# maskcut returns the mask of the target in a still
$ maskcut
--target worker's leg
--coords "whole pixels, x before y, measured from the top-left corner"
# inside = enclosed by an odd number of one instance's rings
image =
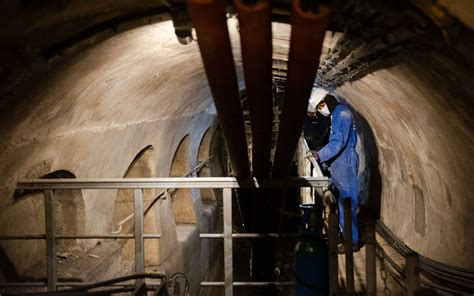
[[[357,204],[351,197],[351,209],[352,239],[354,247],[359,245],[358,221],[357,220]],[[343,199],[341,196],[339,199],[338,197],[339,213],[339,221],[340,227],[342,232],[344,232],[344,214]]]
[[[357,209],[358,205],[357,203],[357,199],[355,200],[351,198],[351,208],[352,228],[352,234],[353,246],[358,247],[359,245],[359,237],[358,228]]]
[[[358,223],[357,218],[358,198],[357,174],[358,166],[358,158],[356,154],[348,162],[338,163],[334,163],[332,166],[332,180],[338,191],[339,214],[341,230],[344,230],[343,200],[345,198],[351,198],[351,209],[352,231],[353,246],[358,246],[359,242]]]

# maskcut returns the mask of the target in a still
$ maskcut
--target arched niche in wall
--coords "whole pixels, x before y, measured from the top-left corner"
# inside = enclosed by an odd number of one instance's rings
[[[85,224],[85,212],[84,201],[81,190],[55,190],[54,193],[55,208],[56,228],[56,235],[65,234],[73,235],[76,234],[84,234]],[[77,249],[83,251],[85,246],[84,244],[84,240],[58,240],[58,252],[70,252],[71,249]],[[52,179],[77,178],[74,174],[65,170],[58,170],[43,177],[47,179]]]
[[[172,194],[174,216],[175,218],[176,224],[196,224],[197,220],[194,204],[192,198],[192,194],[190,189],[177,189]],[[189,148],[190,136],[186,135],[181,141],[174,155],[170,171],[170,177],[182,177],[188,174],[190,170],[189,159]]]
[[[0,217],[0,233],[4,235],[36,235],[45,233],[45,225],[44,192],[40,190],[16,190],[14,193],[14,201],[12,205],[3,211]],[[55,211],[54,216],[56,224],[55,235],[76,235],[84,234],[85,220],[85,213],[84,202],[81,190],[54,190],[54,199]],[[14,266],[10,266],[11,270],[5,271],[10,274],[15,273],[24,277],[32,276],[45,275],[45,269],[41,267],[44,262],[45,254],[45,242],[42,240],[28,240],[26,241],[6,241],[2,242],[2,247],[5,252],[0,252],[8,257],[8,261],[13,263]],[[85,245],[83,240],[57,240],[57,253],[66,253],[84,252]],[[41,176],[28,176],[28,178],[52,179],[77,178],[74,174],[67,170],[57,170]],[[0,258],[2,262],[7,258]]]
[[[211,156],[214,157],[210,152],[210,148],[212,136],[211,128],[208,128],[203,136],[199,147],[198,156],[198,162],[208,161],[209,163],[200,170],[198,174],[199,177],[207,177],[211,176],[210,167],[210,162],[212,162]],[[204,188],[200,190],[202,202],[210,202],[215,201],[215,196],[213,190],[209,188]]]
[[[228,176],[229,170],[229,166],[227,152],[226,147],[223,136],[222,136],[220,128],[216,128],[211,137],[210,149],[209,153],[213,155],[213,161],[209,165],[209,171],[211,176],[215,177]],[[213,189],[214,197],[219,201],[222,197],[222,189]]]
[[[132,233],[134,228],[134,218],[129,216],[134,213],[134,193],[132,189],[119,189],[115,200],[112,224],[112,233]],[[124,174],[124,178],[139,178],[156,177],[155,163],[156,163],[154,150],[153,146],[149,145],[142,149],[135,157]],[[147,266],[154,265],[158,265],[160,261],[160,248],[159,241],[154,239],[149,239],[145,241],[145,260]],[[157,204],[154,204],[147,213],[144,218],[144,232],[154,234],[159,232],[158,221],[158,213]],[[134,253],[133,240],[125,240],[120,243],[123,243],[122,254],[124,260],[134,260]],[[143,189],[143,204],[145,209],[150,205],[157,196],[156,189]]]

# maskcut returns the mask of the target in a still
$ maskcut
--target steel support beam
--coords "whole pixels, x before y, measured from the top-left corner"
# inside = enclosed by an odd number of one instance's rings
[[[53,190],[46,190],[45,194],[44,204],[45,212],[46,244],[47,266],[47,280],[48,292],[56,291],[57,285],[57,276],[56,253],[56,243],[55,232],[56,228],[55,217],[55,212],[54,195]]]
[[[228,149],[233,172],[234,176],[245,177],[250,176],[250,168],[247,150],[247,145],[242,110],[238,88],[236,72],[231,47],[227,24],[225,1],[217,0],[187,0],[188,10],[198,39],[198,43],[207,77],[222,129],[224,138]]]
[[[329,287],[331,296],[336,296],[338,293],[338,238],[339,228],[338,217],[336,213],[337,205],[338,204],[332,203],[329,205],[328,228],[328,240],[329,262]],[[328,190],[327,193],[331,194]]]
[[[223,217],[224,223],[223,227],[224,243],[224,272],[225,292],[225,296],[233,296],[233,251],[232,230],[233,226],[232,219],[232,189],[227,188],[223,190],[223,204],[224,210]]]
[[[145,269],[144,256],[144,243],[143,234],[144,230],[143,215],[143,189],[134,189],[134,210],[135,214],[134,216],[135,220],[134,227],[135,249],[135,273],[144,273]],[[137,286],[141,285],[138,280],[137,281]]]
[[[276,286],[294,286],[294,282],[235,282],[234,281],[233,286],[242,287],[260,287],[271,286],[269,287]],[[225,286],[225,282],[201,282],[201,287],[221,287]]]
[[[366,287],[367,291],[366,292],[368,296],[375,296],[377,291],[376,290],[377,285],[376,282],[376,247],[375,226],[375,222],[371,220],[367,222],[365,226],[366,230],[366,242],[365,246],[366,254]]]
[[[406,255],[405,278],[405,282],[407,289],[407,295],[410,296],[417,295],[416,290],[420,288],[419,276],[418,261],[418,254],[414,252],[411,252]]]
[[[345,265],[346,273],[346,291],[347,295],[354,295],[355,290],[354,281],[354,266],[353,253],[352,230],[351,202],[351,198],[344,198],[343,201],[344,228]]]
[[[292,6],[291,25],[292,26],[291,33],[288,70],[283,108],[281,118],[273,168],[272,173],[274,177],[281,177],[288,176],[301,132],[309,98],[318,67],[320,54],[329,16],[329,9],[325,6],[320,6],[318,13],[308,12],[304,12],[301,8],[299,0],[293,0]]]
[[[238,14],[239,26],[244,73],[251,120],[252,140],[252,175],[258,177],[267,177],[270,173],[270,161],[272,136],[273,118],[272,79],[272,41],[271,18],[271,6],[269,0],[260,1],[255,4],[246,4],[244,0],[234,0],[235,8]]]

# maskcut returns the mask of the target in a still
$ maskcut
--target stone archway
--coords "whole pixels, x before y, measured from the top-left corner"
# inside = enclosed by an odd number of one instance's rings
[[[129,189],[119,189],[115,200],[112,224],[112,233],[133,233],[133,217],[129,217],[134,213],[134,201],[133,190]],[[144,178],[156,176],[155,155],[153,146],[149,145],[141,150],[135,157],[124,174],[124,178]],[[156,266],[161,262],[160,251],[160,245],[159,240],[153,239],[147,239],[145,242],[145,262],[147,266]],[[154,204],[147,213],[144,218],[144,232],[154,234],[159,233],[158,210],[158,205]],[[122,255],[125,260],[133,260],[134,254],[133,240],[123,241]],[[151,204],[157,196],[156,189],[143,189],[143,198],[144,208]]]
[[[0,214],[0,234],[5,235],[30,235],[45,234],[44,192],[41,190],[17,190],[14,194],[14,200],[13,204]],[[56,235],[80,235],[84,234],[85,224],[85,210],[84,201],[81,190],[54,190],[54,197],[55,211],[54,216],[56,227],[55,231]],[[44,264],[44,259],[46,255],[45,245],[44,241],[38,240],[29,240],[25,241],[8,241],[2,242],[1,246],[8,257],[8,260],[14,264],[10,267],[16,270],[5,271],[9,273],[15,273],[22,276],[39,276],[43,271],[37,266]],[[84,240],[77,239],[57,240],[57,250],[58,254],[74,251],[75,252],[83,252],[85,248]],[[41,176],[31,176],[31,178],[52,179],[77,178],[74,174],[68,170],[60,169]]]
[[[191,189],[177,189],[172,193],[173,209],[176,224],[196,224],[197,222],[196,210],[193,201]],[[190,170],[189,157],[189,148],[190,138],[187,134],[181,141],[174,155],[170,171],[170,177],[182,177],[188,174]]]
[[[198,163],[209,159],[211,156],[214,157],[210,152],[210,149],[212,137],[211,127],[206,130],[206,131],[202,137],[198,152]],[[200,189],[200,194],[202,202],[213,202],[216,200],[213,189],[208,188]],[[199,177],[207,177],[211,176],[210,165],[208,164],[202,168],[198,174]]]

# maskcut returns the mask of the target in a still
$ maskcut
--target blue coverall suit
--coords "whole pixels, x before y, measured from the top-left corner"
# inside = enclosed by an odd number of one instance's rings
[[[358,239],[359,241],[357,222],[357,217],[356,213],[358,204],[358,183],[357,179],[359,162],[359,158],[355,149],[357,141],[357,134],[354,119],[352,113],[345,104],[338,104],[332,112],[332,125],[328,144],[318,151],[319,159],[323,162],[329,162],[331,170],[331,181],[338,190],[338,196],[340,224],[343,231],[344,220],[343,213],[343,198],[349,197],[352,202],[352,238],[354,246],[358,246]]]

